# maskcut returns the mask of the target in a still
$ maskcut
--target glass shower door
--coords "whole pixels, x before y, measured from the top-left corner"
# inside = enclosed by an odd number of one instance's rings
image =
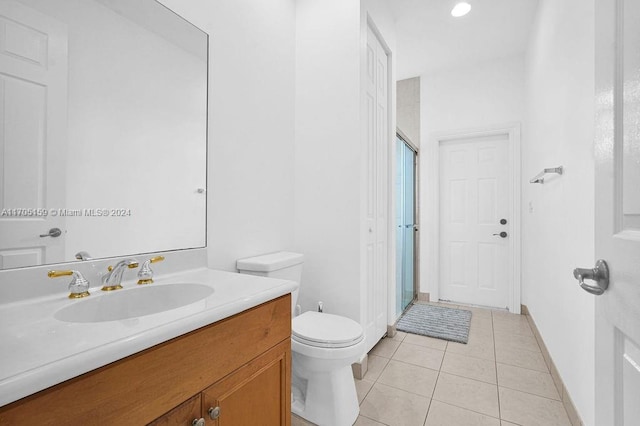
[[[396,262],[397,268],[396,275],[397,291],[396,289],[397,314],[401,314],[414,299],[415,291],[414,263],[415,259],[415,231],[416,227],[415,218],[415,202],[416,152],[401,138],[397,136],[397,174],[396,185],[397,201],[396,205],[397,211]]]

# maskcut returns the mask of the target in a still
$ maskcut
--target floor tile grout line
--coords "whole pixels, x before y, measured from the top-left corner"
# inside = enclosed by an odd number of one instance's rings
[[[407,365],[420,368],[426,369],[430,371],[434,371],[438,372],[440,371],[440,367],[438,370],[432,368],[426,367],[408,362],[397,359],[393,358],[395,359],[389,359],[389,362],[392,361],[401,363]],[[388,362],[386,366],[385,364],[385,370],[386,368],[389,364]]]
[[[520,423],[517,423],[513,421],[505,420],[503,421],[508,422],[516,426],[524,426]],[[501,419],[501,423],[502,421],[504,419]]]
[[[416,344],[407,342],[403,342],[403,344],[415,346],[426,349],[428,349],[436,351],[445,352],[446,350],[446,345],[444,350],[439,349],[427,346],[421,345]],[[394,353],[395,355],[395,352]]]
[[[496,383],[488,382],[483,380],[470,377],[462,375],[458,373],[454,373],[449,371],[441,370],[439,370],[446,374],[453,376],[471,380],[481,383],[487,384],[490,385],[498,386],[497,380],[496,378]]]
[[[432,399],[433,394],[433,390],[431,393],[431,396],[427,396],[410,391],[396,386],[381,382],[378,383],[381,384],[381,385],[412,394],[413,395],[428,399]],[[434,389],[435,391],[435,387],[434,385]]]
[[[500,421],[501,419],[492,415],[487,414],[470,408],[455,404],[450,401],[443,401],[439,399],[435,398],[432,398],[432,401],[436,401],[440,403],[445,404],[471,412],[485,416],[495,419]],[[507,421],[509,420],[504,420]]]
[[[550,373],[550,369],[549,368],[544,361],[544,357],[542,353],[541,352],[539,353],[542,357],[545,368],[545,370],[544,371],[531,368],[520,365],[513,364],[505,361],[499,361],[498,358],[497,354],[497,350],[495,347],[495,342],[494,345],[494,349],[495,353],[496,361],[497,362],[501,364],[508,365],[525,369],[534,371]],[[517,349],[516,347],[516,351],[520,350],[529,353],[538,353],[538,352],[526,350],[527,349]]]
[[[547,374],[551,375],[551,373],[547,368],[547,371],[543,371],[537,370],[531,368],[523,367],[518,365],[510,364],[509,363],[496,361],[497,364],[500,364],[505,366],[518,368],[529,371],[537,372],[543,374]]]
[[[427,412],[423,425],[426,426],[426,423],[429,417],[430,412],[435,395],[440,378],[442,365],[444,359],[444,355],[443,354],[443,358],[440,364],[440,367],[437,372],[437,376],[434,385],[431,397],[429,402],[429,406]]]
[[[511,364],[507,362],[502,361],[498,361],[496,358],[496,362],[500,364],[509,366],[514,367],[521,368],[529,371],[533,371],[541,373],[545,373],[550,374],[550,372],[548,369],[548,367],[546,371],[537,370],[532,368],[524,367],[520,365]]]
[[[478,356],[474,356],[470,354],[460,353],[453,351],[455,352],[447,352],[452,354],[465,356],[476,359],[480,360],[491,361],[496,361],[495,358],[487,359],[489,358],[483,358]]]
[[[360,407],[373,388],[374,384],[375,386],[375,381],[374,383],[373,381],[371,386],[366,392],[362,399],[362,400],[363,401],[358,403],[358,407]]]
[[[450,402],[444,401],[442,401],[438,399],[432,398],[432,401],[436,401],[442,404],[444,404],[453,407],[462,409],[471,412],[494,419],[495,419],[499,421],[503,419],[501,419],[488,414],[465,407],[460,406]],[[504,420],[507,421],[509,420]]]
[[[542,352],[539,350],[534,350],[520,347],[519,349],[523,351],[525,351],[533,353],[538,353],[542,355]],[[519,348],[513,347],[510,349],[517,349]]]
[[[555,399],[545,396],[525,391],[502,385],[498,385],[498,388],[503,388],[512,391],[514,391],[537,397],[546,399],[552,401],[558,402],[562,404],[564,402],[560,399]]]
[[[359,417],[363,417],[378,423],[383,425],[385,426],[389,426],[389,425],[378,420],[374,419],[371,418],[365,415],[359,414]]]
[[[433,403],[433,398],[429,398],[429,400],[427,410],[425,414],[424,419],[422,423],[423,426],[426,426],[426,424],[431,407],[432,401]],[[435,392],[435,385],[432,394],[433,397],[433,392]]]
[[[498,413],[501,424],[502,422],[502,410],[500,398],[500,392],[498,378],[498,374],[496,344],[495,336],[494,321],[494,316],[493,311],[491,315],[492,319],[492,324],[493,338],[494,362],[496,377],[496,390],[498,405]]]
[[[446,371],[441,371],[442,373],[453,376],[469,380],[487,385],[498,386],[498,384],[496,383],[491,383],[476,379],[464,376],[462,376],[458,374],[451,373]]]

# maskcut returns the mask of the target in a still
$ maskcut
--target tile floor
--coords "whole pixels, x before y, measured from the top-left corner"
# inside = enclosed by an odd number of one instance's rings
[[[392,338],[384,338],[369,352],[368,371],[363,380],[355,380],[360,404],[360,415],[355,425],[422,426],[572,426],[526,317],[502,311],[463,307],[473,311],[468,345],[399,332]],[[292,426],[298,426],[310,424],[294,416]]]

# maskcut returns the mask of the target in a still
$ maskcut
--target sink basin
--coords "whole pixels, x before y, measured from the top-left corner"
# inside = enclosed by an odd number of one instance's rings
[[[174,309],[199,301],[213,294],[214,289],[206,285],[189,283],[179,283],[181,284],[153,285],[126,290],[78,300],[74,303],[59,310],[53,315],[56,319],[66,322],[87,323],[120,320],[144,316]]]

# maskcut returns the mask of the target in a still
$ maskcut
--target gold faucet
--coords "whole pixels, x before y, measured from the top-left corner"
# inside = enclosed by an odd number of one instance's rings
[[[80,298],[86,297],[90,295],[89,291],[88,291],[90,284],[88,280],[86,280],[80,272],[75,270],[65,270],[59,271],[55,270],[51,270],[47,273],[49,278],[55,278],[63,276],[73,276],[69,286],[70,293],[68,297],[71,299]]]
[[[108,273],[103,276],[102,279],[103,286],[101,290],[104,291],[110,291],[119,289],[123,288],[121,284],[123,274],[125,267],[131,269],[137,268],[139,265],[137,260],[133,259],[126,259],[117,263],[114,267],[110,266],[108,268]]]
[[[140,285],[153,283],[153,271],[150,267],[150,263],[156,263],[165,260],[165,256],[158,256],[151,258],[144,262],[141,267],[138,274],[139,281],[136,283]]]

